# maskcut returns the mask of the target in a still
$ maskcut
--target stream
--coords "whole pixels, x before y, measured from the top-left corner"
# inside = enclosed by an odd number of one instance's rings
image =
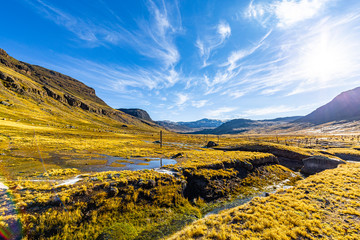
[[[221,204],[221,206],[215,208],[205,214],[204,218],[214,214],[218,214],[219,212],[243,205],[249,202],[255,197],[266,197],[267,194],[274,193],[279,190],[282,189],[288,189],[293,187],[285,184],[290,180],[286,179],[278,184],[272,185],[270,185],[266,187],[260,192],[250,196],[242,196],[233,200],[232,201]]]

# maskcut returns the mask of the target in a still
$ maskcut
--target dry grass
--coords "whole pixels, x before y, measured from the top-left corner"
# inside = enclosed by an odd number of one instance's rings
[[[360,239],[360,205],[357,200],[360,199],[360,189],[359,185],[360,177],[360,164],[345,164],[336,169],[328,170],[299,182],[294,188],[286,191],[283,190],[268,197],[261,198],[257,198],[247,204],[198,221],[168,239]]]

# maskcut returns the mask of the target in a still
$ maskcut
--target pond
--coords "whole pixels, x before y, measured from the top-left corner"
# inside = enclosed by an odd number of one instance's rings
[[[138,158],[128,159],[119,157],[115,157],[107,155],[101,155],[104,156],[107,161],[106,166],[104,166],[110,170],[131,170],[136,171],[134,170],[153,169],[163,167],[163,166],[177,163],[177,161],[173,159],[161,158]],[[123,166],[116,166],[118,165],[125,165]],[[115,163],[116,165],[113,164]]]
[[[148,169],[157,169],[170,164],[175,164],[178,162],[174,159],[162,158],[140,157],[126,158],[120,157],[116,157],[104,154],[100,154],[92,155],[89,159],[89,156],[85,157],[73,155],[65,154],[67,155],[56,154],[52,154],[51,158],[44,159],[44,162],[49,164],[50,163],[56,164],[65,168],[76,168],[83,172],[94,172],[113,171],[130,170],[132,171]]]

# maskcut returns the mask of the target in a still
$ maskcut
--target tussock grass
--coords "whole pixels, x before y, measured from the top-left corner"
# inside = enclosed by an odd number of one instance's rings
[[[336,169],[331,169],[310,177],[297,183],[295,187],[286,191],[282,190],[267,197],[253,199],[250,203],[200,220],[182,230],[168,239],[356,239],[360,238],[360,205],[357,201],[360,197],[360,189],[359,185],[360,177],[360,165],[356,164],[345,164]]]

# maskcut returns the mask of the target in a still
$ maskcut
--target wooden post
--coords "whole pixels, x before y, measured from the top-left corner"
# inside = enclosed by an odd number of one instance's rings
[[[163,141],[162,130],[160,132],[160,148],[162,148]]]

